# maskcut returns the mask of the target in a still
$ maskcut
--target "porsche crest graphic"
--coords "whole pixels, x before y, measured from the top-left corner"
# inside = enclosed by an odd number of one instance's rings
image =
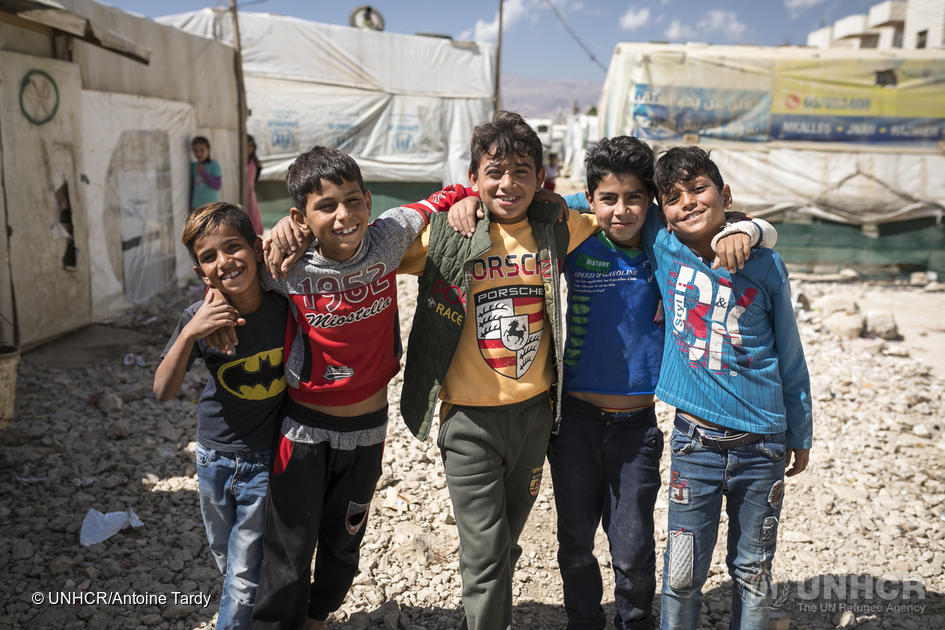
[[[286,388],[286,382],[284,377],[282,348],[269,349],[248,357],[238,359],[223,365],[217,370],[217,379],[224,389],[235,396],[248,400],[264,400],[281,394]]]
[[[526,373],[534,361],[540,345],[543,329],[543,312],[544,290],[541,286],[518,285],[491,289],[476,294],[474,300],[475,307],[477,339],[481,354],[492,369],[506,377],[517,379]]]

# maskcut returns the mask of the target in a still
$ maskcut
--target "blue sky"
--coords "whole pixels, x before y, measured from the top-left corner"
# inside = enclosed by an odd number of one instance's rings
[[[803,45],[809,32],[849,14],[863,13],[881,0],[504,0],[502,72],[543,79],[584,79],[601,82],[606,74],[573,39],[548,4],[552,4],[602,66],[608,66],[615,44],[622,41],[698,41],[716,44]],[[237,0],[241,10],[275,13],[335,24],[347,24],[351,9],[368,2],[384,16],[386,31],[401,33],[431,32],[449,35],[455,38],[496,43],[498,0],[262,0]],[[217,4],[214,0],[111,0],[108,4],[151,17],[196,10]]]

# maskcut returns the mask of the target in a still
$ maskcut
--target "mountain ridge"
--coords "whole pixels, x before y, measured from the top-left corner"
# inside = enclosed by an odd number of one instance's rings
[[[501,79],[501,90],[500,97],[502,109],[517,112],[528,118],[552,118],[557,122],[561,122],[577,108],[578,113],[586,113],[592,107],[596,108],[604,82],[578,79],[536,79],[513,74],[502,74]]]

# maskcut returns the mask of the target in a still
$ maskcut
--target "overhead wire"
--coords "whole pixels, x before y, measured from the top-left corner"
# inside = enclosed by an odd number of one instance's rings
[[[589,48],[580,38],[567,22],[556,6],[549,0],[544,0],[545,4],[552,10],[560,22],[575,41],[587,54],[592,62],[599,66],[605,73],[608,69],[600,62]]]

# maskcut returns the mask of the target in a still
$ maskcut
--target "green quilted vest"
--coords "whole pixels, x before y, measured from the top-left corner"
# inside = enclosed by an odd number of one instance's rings
[[[493,247],[489,235],[490,220],[486,211],[486,218],[478,222],[473,236],[469,239],[448,226],[446,213],[436,213],[431,217],[429,246],[424,270],[418,280],[417,305],[409,337],[401,401],[401,412],[405,422],[415,436],[422,440],[428,436],[437,399],[445,376],[457,347],[466,317],[466,300],[471,282],[472,261],[488,252]],[[560,210],[557,204],[534,203],[529,207],[528,216],[538,248],[539,268],[549,271],[544,276],[545,312],[550,321],[553,338],[551,358],[555,363],[556,420],[561,397],[562,367],[555,361],[563,349],[559,274],[567,252],[569,234],[566,223],[557,221]]]

